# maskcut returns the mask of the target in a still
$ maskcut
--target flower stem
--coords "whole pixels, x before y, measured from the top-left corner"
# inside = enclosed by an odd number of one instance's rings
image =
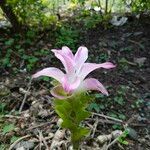
[[[71,138],[71,139],[73,146],[73,150],[79,150],[79,145],[80,143],[78,139],[78,141],[73,139],[73,135],[74,136],[72,132],[71,135],[72,133]]]
[[[79,141],[75,141],[71,143],[73,143],[73,150],[79,150]]]

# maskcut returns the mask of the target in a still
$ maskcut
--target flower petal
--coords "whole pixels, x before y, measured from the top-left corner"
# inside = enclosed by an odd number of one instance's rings
[[[75,59],[74,57],[76,71],[78,72],[87,59],[88,57],[88,49],[86,47],[80,46],[82,47],[79,47],[75,55]]]
[[[106,95],[108,95],[108,93],[104,86],[96,79],[94,78],[88,78],[84,80],[81,84],[79,88],[81,91],[94,90],[100,91],[101,92]]]
[[[32,76],[32,78],[36,78],[42,76],[46,76],[51,77],[55,79],[61,83],[62,79],[63,78],[65,74],[59,69],[54,67],[48,67],[50,68],[46,68],[36,73]]]
[[[82,68],[81,68],[79,76],[81,76],[82,79],[84,79],[88,74],[96,69],[100,68],[111,69],[109,68],[113,68],[116,66],[110,62],[106,62],[101,64],[91,63],[84,63]]]
[[[71,93],[75,90],[77,89],[81,82],[80,78],[78,77],[72,77],[72,79],[68,79],[71,77],[66,75],[65,75],[63,79],[62,80],[62,85],[65,91],[69,93]]]
[[[72,59],[74,59],[74,56],[72,52],[67,46],[63,46],[62,49],[62,53],[71,58]]]
[[[65,99],[71,96],[72,95],[67,95],[64,90],[62,86],[60,85],[59,85],[55,87],[50,91],[52,95],[56,98],[61,99]]]
[[[69,58],[74,59],[74,56],[72,52],[69,47],[65,46],[63,46],[61,50],[54,49],[50,50],[55,53],[56,52],[58,52],[62,54],[68,56],[66,57],[71,57]]]
[[[53,53],[54,51],[55,56],[61,61],[65,68],[66,72],[70,74],[70,73],[74,72],[74,61],[69,57],[64,54],[63,54],[61,50],[52,50]]]

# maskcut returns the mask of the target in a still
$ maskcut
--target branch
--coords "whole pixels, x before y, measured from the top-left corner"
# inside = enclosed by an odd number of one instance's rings
[[[95,113],[93,111],[92,115],[100,116],[101,117],[112,120],[122,123],[123,123],[123,121],[119,119],[112,117],[101,114]]]
[[[27,98],[27,96],[31,87],[32,79],[32,77],[29,82],[27,87],[28,87],[26,92],[24,96],[24,98],[20,107],[19,112],[20,114],[22,110],[24,105]]]

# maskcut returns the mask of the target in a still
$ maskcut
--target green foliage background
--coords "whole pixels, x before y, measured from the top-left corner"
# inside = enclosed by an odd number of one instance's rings
[[[148,0],[102,0],[94,0],[90,2],[88,1],[90,0],[6,0],[6,4],[12,7],[13,10],[19,21],[23,23],[22,24],[29,26],[47,26],[51,24],[52,23],[56,23],[57,19],[57,15],[60,11],[60,8],[64,7],[64,8],[66,12],[68,8],[73,8],[77,7],[78,8],[85,9],[85,7],[83,7],[83,5],[88,3],[92,5],[92,6],[96,6],[100,7],[105,13],[106,5],[106,1],[109,3],[107,3],[108,7],[108,12],[125,12],[127,8],[130,8],[130,11],[133,12],[140,12],[149,11],[150,9],[150,1]]]

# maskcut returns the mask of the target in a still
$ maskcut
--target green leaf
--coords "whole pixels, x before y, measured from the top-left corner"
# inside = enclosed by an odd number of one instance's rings
[[[124,138],[120,137],[119,136],[118,140],[121,144],[128,145],[128,140],[127,142]]]
[[[36,63],[39,59],[36,57],[33,56],[28,59],[29,63]]]
[[[102,104],[100,104],[99,107],[101,110],[105,109],[105,106]]]
[[[56,112],[63,120],[68,119],[68,120],[72,118],[70,118],[71,111],[71,107],[70,103],[66,100],[54,100],[55,107],[54,105],[54,107]]]
[[[76,120],[78,124],[85,119],[89,117],[90,117],[91,113],[87,111],[83,110],[81,110],[81,111],[76,113]]]
[[[123,142],[122,140],[122,144],[127,145],[129,144],[128,141],[124,140]]]
[[[63,120],[68,119],[72,119],[70,117],[70,113],[71,113],[69,108],[65,107],[62,107],[65,105],[61,106],[56,106],[55,109],[57,113]]]
[[[4,144],[0,144],[0,150],[6,150],[6,146]]]
[[[119,129],[120,130],[122,128],[121,125],[118,125],[116,124],[111,127],[114,129]]]
[[[90,110],[95,110],[97,112],[101,111],[100,110],[99,105],[95,103],[91,103],[88,108]]]
[[[114,112],[109,112],[108,115],[109,116],[116,118],[118,118],[116,113]]]
[[[80,128],[77,128],[77,130],[73,131],[72,138],[73,141],[79,141],[85,136],[89,134],[90,130],[86,128],[82,127],[78,127]]]
[[[7,124],[7,126],[6,124],[2,130],[2,133],[5,134],[9,132],[14,130],[15,128],[14,124]]]
[[[114,98],[114,101],[121,105],[125,104],[124,103],[124,100],[122,96],[118,96]]]
[[[10,141],[12,143],[13,143],[21,137],[13,136],[12,137]]]
[[[126,118],[126,116],[122,114],[119,114],[119,118],[123,120],[127,119]]]
[[[0,112],[2,112],[3,113],[6,106],[6,103],[1,103],[0,106]]]
[[[42,79],[43,81],[47,81],[47,82],[51,80],[51,78],[49,77],[43,76]]]
[[[10,39],[6,41],[5,44],[7,46],[12,46],[10,45],[14,44],[14,39]]]
[[[104,95],[98,93],[98,94],[93,95],[97,98],[102,98],[100,99],[104,98]]]
[[[119,139],[118,140],[121,144],[128,145],[128,141],[127,141],[124,139],[128,136],[129,132],[128,130],[125,130],[121,136],[117,138]]]
[[[76,128],[76,124],[73,123],[71,119],[70,120],[66,119],[64,119],[61,125],[63,128],[66,128],[70,130],[74,130]]]

